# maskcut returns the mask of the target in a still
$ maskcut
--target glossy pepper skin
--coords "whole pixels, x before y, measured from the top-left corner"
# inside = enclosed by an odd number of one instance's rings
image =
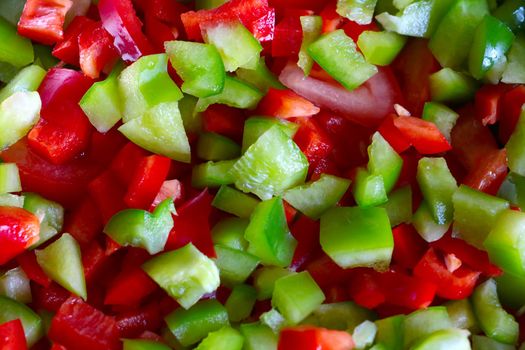
[[[0,225],[0,265],[4,264],[24,251],[28,247],[38,241],[40,228],[40,221],[35,215],[21,208],[9,207],[0,207],[0,221],[3,225]]]

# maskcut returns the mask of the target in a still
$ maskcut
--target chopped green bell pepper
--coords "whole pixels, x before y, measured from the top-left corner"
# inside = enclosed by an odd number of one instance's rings
[[[246,251],[248,247],[248,242],[244,239],[244,234],[249,222],[248,220],[239,218],[227,218],[220,221],[213,227],[211,232],[212,236],[213,243],[224,246],[239,250]]]
[[[525,277],[523,277],[512,274],[506,272],[500,276],[496,278],[497,286],[497,292],[501,302],[504,307],[507,308],[518,310],[525,304]]]
[[[179,101],[179,108],[184,127],[187,133],[199,134],[202,130],[202,113],[196,111],[196,106],[199,99],[195,97],[184,93],[184,97]]]
[[[194,305],[188,309],[178,308],[167,316],[165,320],[170,330],[180,343],[184,346],[192,345],[198,342],[204,338],[210,333],[219,330],[225,326],[229,326],[228,315],[226,309],[217,300],[211,299],[201,301]]]
[[[49,277],[67,290],[85,300],[87,299],[87,293],[81,254],[80,247],[76,240],[69,234],[64,233],[60,238],[43,249],[35,251],[37,262],[43,270]]]
[[[377,326],[372,321],[366,320],[355,328],[352,334],[352,338],[357,349],[364,349],[368,348],[373,345],[377,332]]]
[[[263,200],[269,199],[274,195],[282,194],[286,190],[303,183],[306,177],[309,163],[304,155],[299,148],[288,135],[281,131],[280,127],[273,126],[261,136],[257,140],[254,144],[249,147],[244,154],[235,164],[229,173],[234,177],[236,187],[245,192],[249,192],[253,193]]]
[[[505,0],[493,13],[494,16],[505,23],[511,30],[515,32],[525,27],[525,5],[522,0]]]
[[[525,110],[522,111],[517,124],[510,138],[505,147],[507,151],[508,163],[509,167],[511,171],[525,177],[525,174]]]
[[[35,248],[46,242],[57,234],[62,231],[64,220],[64,208],[59,204],[44,198],[37,194],[33,193],[24,193],[24,208],[38,217],[40,222],[40,227],[39,240],[30,248]]]
[[[452,323],[454,327],[467,330],[474,334],[476,334],[480,332],[479,324],[474,313],[470,299],[462,299],[460,300],[451,300],[444,304],[446,308]]]
[[[219,271],[221,282],[227,286],[233,286],[244,282],[256,268],[260,262],[258,258],[253,255],[240,250],[225,246],[215,245],[215,250],[217,257],[215,261]]]
[[[20,192],[22,189],[19,173],[18,167],[17,167],[16,163],[0,163],[0,194],[15,192]]]
[[[243,133],[242,148],[242,153],[245,153],[248,148],[258,140],[260,136],[261,136],[273,126],[277,125],[281,131],[292,139],[299,128],[298,124],[288,121],[276,118],[270,117],[250,117],[245,121]]]
[[[348,90],[353,90],[369,79],[378,72],[376,67],[366,62],[361,53],[357,51],[356,46],[353,40],[347,36],[343,30],[338,30],[323,35],[308,47],[308,53],[323,69]]]
[[[0,62],[4,62],[19,68],[23,67],[33,62],[34,58],[34,53],[31,41],[27,38],[20,36],[17,32],[17,28],[3,18],[0,17]]]
[[[254,287],[244,284],[240,284],[233,287],[230,295],[226,301],[225,306],[228,312],[230,322],[239,322],[249,317],[251,313],[256,302],[256,295],[257,293]]]
[[[211,205],[223,211],[237,216],[241,218],[249,218],[257,206],[260,202],[257,198],[228,186],[221,186],[214,199]]]
[[[372,137],[372,142],[368,149],[369,160],[368,165],[368,171],[374,175],[381,175],[383,181],[385,192],[389,193],[394,187],[397,182],[401,172],[403,164],[403,160],[378,131]]]
[[[340,302],[320,305],[313,313],[318,326],[330,329],[352,331],[360,324],[366,320],[373,320],[377,317],[373,312],[352,302],[348,301],[346,302]]]
[[[0,295],[5,297],[10,298],[20,303],[26,304],[31,302],[32,300],[30,281],[29,279],[21,267],[20,266],[15,268],[11,269],[0,275]]]
[[[525,61],[524,57],[525,53],[525,37],[522,35],[518,35],[515,39],[510,50],[508,54],[508,59],[503,72],[501,76],[501,82],[509,84],[521,84],[525,83]]]
[[[381,205],[387,202],[388,199],[383,178],[381,174],[373,174],[364,168],[358,168],[355,180],[353,184],[352,190],[355,200],[360,207],[371,207]]]
[[[475,80],[468,76],[460,72],[455,71],[450,68],[444,68],[439,71],[430,75],[429,81],[430,83],[430,91],[433,101],[439,102],[456,103],[461,103],[472,99],[477,89],[477,84]]]
[[[253,86],[238,79],[226,75],[224,88],[221,93],[204,98],[200,98],[196,106],[196,112],[204,112],[211,104],[222,104],[241,109],[251,109],[255,108],[264,95],[264,94]]]
[[[182,91],[186,93],[197,97],[202,98],[221,93],[224,87],[225,76],[226,77],[224,64],[218,51],[215,46],[207,44],[184,41],[171,41],[165,43],[165,48],[173,67],[184,82],[181,87]]]
[[[256,289],[257,293],[257,300],[265,300],[271,298],[274,290],[275,282],[282,277],[287,276],[293,273],[293,272],[285,268],[275,267],[262,267],[255,271],[253,275],[253,284]]]
[[[191,179],[193,188],[204,188],[208,187],[212,188],[230,184],[233,184],[234,180],[230,173],[230,171],[237,160],[228,160],[224,161],[214,162],[211,161],[193,166]]]
[[[23,208],[24,204],[24,196],[22,196],[11,194],[7,193],[9,194],[0,194],[0,206],[7,206],[14,207]]]
[[[393,238],[389,220],[385,208],[338,207],[331,209],[321,217],[320,226],[320,242],[323,250],[329,256],[340,266],[344,268],[357,267],[372,267],[378,270],[385,270],[389,266],[393,250]]]
[[[196,0],[195,2],[195,6],[196,10],[209,9],[213,9],[218,7],[228,1],[229,0]]]
[[[37,44],[33,44],[35,59],[34,64],[39,66],[45,70],[48,70],[58,65],[60,60],[52,55],[52,47],[45,45]]]
[[[197,156],[202,159],[212,161],[230,160],[239,157],[241,153],[241,147],[231,139],[216,133],[205,132],[200,135],[197,145]]]
[[[239,68],[255,69],[259,62],[260,54],[262,47],[258,40],[252,34],[240,21],[227,22],[219,21],[215,23],[207,25],[203,31],[203,36],[206,43],[214,45],[222,58],[226,71],[233,72]]]
[[[265,325],[266,325],[273,330],[277,334],[285,327],[289,325],[289,322],[284,318],[282,314],[277,311],[277,310],[272,308],[272,309],[268,311],[263,313],[259,318],[260,322]]]
[[[244,338],[239,331],[233,328],[226,326],[216,331],[209,333],[195,349],[198,350],[242,350],[244,341]]]
[[[172,199],[166,199],[157,206],[153,213],[144,210],[136,209],[127,209],[115,214],[105,226],[104,231],[109,237],[121,245],[126,246],[140,247],[145,249],[152,255],[159,253],[163,250],[174,223],[172,215],[175,211]]]
[[[261,57],[254,68],[250,69],[242,68],[238,68],[235,74],[237,78],[255,87],[266,94],[270,87],[277,89],[285,89],[284,85],[282,85],[275,75],[269,70],[266,64],[264,57]]]
[[[412,191],[410,186],[404,186],[390,193],[388,200],[385,204],[381,205],[387,212],[390,222],[392,228],[402,223],[407,223],[411,222],[412,218],[413,211],[412,206]]]
[[[494,280],[490,279],[478,286],[474,291],[472,298],[474,312],[484,333],[491,338],[499,342],[507,344],[514,344],[517,342],[519,333],[519,326],[512,315],[508,313],[502,308],[498,298],[496,283]]]
[[[337,3],[336,12],[343,17],[345,17],[361,25],[369,24],[372,22],[374,11],[378,0],[338,0]]]
[[[4,101],[16,92],[23,91],[21,92],[30,91],[36,91],[39,87],[46,74],[46,71],[40,67],[36,65],[31,65],[24,68],[17,73],[9,83],[0,90],[0,103]]]
[[[289,275],[278,279],[275,283],[272,299],[272,305],[279,310],[286,320],[293,324],[299,323],[322,304],[325,299],[325,297],[322,291],[307,271]]]
[[[123,343],[123,350],[170,350],[171,348],[166,345],[159,342],[152,341],[148,340],[134,339],[122,339]]]
[[[314,61],[309,55],[307,50],[311,43],[318,39],[322,32],[323,20],[321,16],[312,16],[301,16],[300,19],[303,36],[301,47],[298,56],[299,57],[297,65],[304,71],[305,77],[309,75],[313,66]]]
[[[435,220],[428,204],[424,200],[420,205],[420,206],[414,214],[412,218],[412,223],[414,227],[418,233],[425,241],[429,242],[433,242],[438,240],[442,238],[448,230],[450,226],[450,223],[438,224]]]
[[[245,337],[244,350],[273,350],[277,349],[278,343],[278,336],[268,327],[259,323],[252,323],[248,324],[241,324],[240,329],[241,334]]]
[[[182,306],[187,309],[196,303],[203,295],[214,291],[220,286],[219,270],[213,261],[199,251],[193,244],[189,244],[179,249],[158,255],[145,263],[142,267],[145,272]]]
[[[3,0],[0,4],[0,14],[5,20],[9,21],[12,25],[17,26],[19,20],[21,16],[24,6],[26,2],[22,0]]]
[[[374,321],[377,327],[376,343],[383,344],[387,349],[394,350],[403,350],[404,338],[404,326],[405,315],[398,315]]]
[[[451,141],[451,132],[457,121],[460,115],[445,105],[437,102],[425,102],[424,107],[422,115],[422,119],[429,121],[435,124],[443,135],[444,135],[449,142]]]
[[[414,312],[406,316],[403,324],[404,332],[404,340],[405,348],[409,347],[421,339],[425,339],[430,335],[437,331],[453,328],[453,326],[449,316],[447,310],[444,306],[434,306],[426,309],[422,309]]]
[[[435,221],[440,225],[450,223],[453,216],[453,208],[452,197],[457,188],[457,183],[455,179],[452,175],[444,158],[421,158],[418,164],[417,180],[424,197],[429,206]]]
[[[414,350],[426,350],[443,349],[466,350],[471,350],[471,346],[469,341],[469,337],[470,333],[468,331],[457,329],[451,328],[453,329],[445,329],[439,330],[431,334],[427,337],[417,342],[414,346],[409,349]]]
[[[327,210],[334,206],[339,202],[350,186],[350,180],[326,174],[322,174],[318,180],[310,183],[287,190],[283,195],[283,199],[295,208],[307,216],[313,219],[317,219]]]
[[[21,321],[24,331],[28,347],[35,345],[44,335],[44,332],[41,318],[29,307],[12,299],[0,296],[0,324],[17,319]]]
[[[488,337],[484,336],[476,335],[472,335],[472,350],[515,350],[516,348],[515,346],[498,342]]]
[[[289,231],[287,223],[282,199],[278,197],[258,203],[251,216],[250,222],[245,232],[245,238],[249,243],[248,252],[258,257],[263,265],[267,265],[285,267],[290,265],[297,243]]]
[[[38,92],[26,92],[20,91],[11,95],[0,104],[0,151],[14,144],[25,136],[38,121],[40,117],[41,101]]]
[[[359,37],[357,43],[367,62],[375,65],[384,66],[390,65],[403,48],[406,42],[406,37],[400,35],[394,32],[382,31],[381,32],[375,31],[364,31]]]

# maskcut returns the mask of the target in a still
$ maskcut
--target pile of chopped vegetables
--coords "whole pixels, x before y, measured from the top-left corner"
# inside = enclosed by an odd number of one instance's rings
[[[152,350],[181,349],[216,350],[506,350],[525,348],[525,165],[525,0],[0,0],[0,346],[1,350]]]

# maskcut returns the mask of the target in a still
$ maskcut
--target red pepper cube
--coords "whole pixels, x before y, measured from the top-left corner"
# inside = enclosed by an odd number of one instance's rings
[[[25,4],[21,17],[18,24],[18,30],[19,34],[46,45],[50,45],[55,43],[63,38],[63,28],[66,14],[73,4],[72,0],[28,0]]]

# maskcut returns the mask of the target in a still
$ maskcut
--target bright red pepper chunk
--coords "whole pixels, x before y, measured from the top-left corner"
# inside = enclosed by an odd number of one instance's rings
[[[4,264],[18,255],[24,252],[25,249],[38,241],[40,228],[40,221],[35,215],[23,209],[14,207],[0,207],[0,265]]]
[[[19,34],[25,36],[41,43],[49,45],[57,42],[63,39],[63,27],[66,14],[73,4],[71,0],[28,0],[25,4],[18,26],[18,30]]]
[[[119,56],[113,44],[113,40],[109,33],[105,30],[100,22],[96,22],[89,25],[85,25],[84,29],[78,38],[79,54],[79,61],[80,67],[85,75],[91,78],[95,79],[99,77],[102,71],[110,69],[117,60]]]
[[[63,39],[56,44],[53,49],[52,54],[56,57],[65,62],[72,65],[79,66],[79,51],[78,38],[80,34],[84,29],[88,25],[95,23],[94,21],[86,17],[82,16],[76,16],[65,31]]]
[[[448,151],[452,148],[451,146],[445,137],[440,131],[435,124],[415,117],[399,116],[401,117],[394,118],[393,123],[397,127],[407,140],[418,152],[424,155],[436,154]]]
[[[352,337],[348,332],[331,330],[309,326],[295,326],[297,327],[286,328],[281,331],[278,347],[278,350],[300,349],[305,350],[352,350],[354,347],[354,343]]]
[[[155,282],[138,266],[123,270],[119,275],[117,275],[109,288],[105,296],[104,303],[108,305],[118,305],[137,306],[143,299],[156,290],[157,286]]]
[[[51,279],[47,276],[38,263],[34,251],[27,251],[23,254],[18,256],[16,260],[20,266],[24,271],[28,278],[33,281],[44,287],[49,287],[52,283]]]
[[[290,90],[281,90],[270,88],[268,92],[258,105],[258,112],[262,115],[274,116],[280,118],[303,117],[309,117],[317,114],[321,111],[314,104]]]
[[[27,345],[23,327],[20,320],[16,319],[5,323],[0,325],[0,350],[23,350],[27,349]]]

